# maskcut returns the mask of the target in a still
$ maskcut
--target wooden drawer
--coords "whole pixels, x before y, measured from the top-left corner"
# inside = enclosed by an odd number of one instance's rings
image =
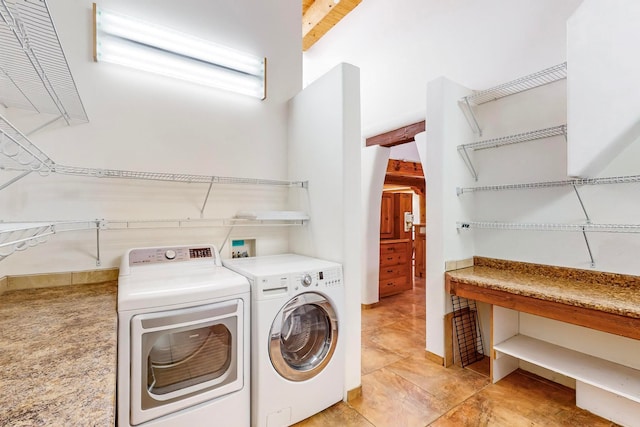
[[[396,293],[406,290],[411,289],[411,284],[407,276],[403,276],[385,280],[380,280],[379,285],[379,296],[382,297]]]
[[[380,256],[380,266],[382,271],[382,267],[390,266],[407,263],[408,259],[408,255],[406,251],[401,253],[395,253],[383,255],[382,253]]]
[[[385,243],[381,242],[380,249],[380,255],[386,255],[400,253],[406,253],[408,249],[408,243],[404,242],[396,243]]]
[[[381,281],[385,279],[389,279],[396,278],[402,276],[407,276],[407,269],[406,265],[392,265],[385,267],[381,266],[379,274],[379,280]]]

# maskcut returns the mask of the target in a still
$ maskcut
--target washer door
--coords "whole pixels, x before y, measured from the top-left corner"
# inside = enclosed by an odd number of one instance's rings
[[[277,372],[286,379],[294,381],[304,381],[317,375],[329,363],[337,345],[338,335],[338,325],[336,312],[329,301],[322,295],[310,292],[299,295],[287,302],[274,319],[270,333],[269,354],[272,363]]]

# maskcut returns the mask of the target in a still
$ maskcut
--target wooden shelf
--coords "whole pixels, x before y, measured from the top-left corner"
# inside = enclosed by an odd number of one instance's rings
[[[569,377],[634,401],[640,403],[640,371],[602,359],[519,334],[501,343],[494,345],[495,351],[526,361]]]

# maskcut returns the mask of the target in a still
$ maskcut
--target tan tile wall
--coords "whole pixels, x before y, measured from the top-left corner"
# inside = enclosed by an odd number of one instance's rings
[[[0,290],[14,290],[29,289],[70,285],[83,284],[98,283],[117,280],[119,272],[119,268],[113,268],[109,269],[74,272],[51,273],[30,275],[10,276],[0,279]]]
[[[474,262],[473,258],[467,258],[469,259],[458,260],[446,261],[445,264],[445,271],[451,271],[474,266]]]

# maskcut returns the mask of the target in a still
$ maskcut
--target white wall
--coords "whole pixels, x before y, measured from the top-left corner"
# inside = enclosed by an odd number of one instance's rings
[[[368,137],[425,119],[424,95],[429,81],[444,76],[469,88],[483,89],[562,62],[566,59],[566,20],[583,0],[451,0],[408,0],[397,2],[378,0],[367,0],[360,4],[303,55],[304,83],[309,83],[339,62],[349,62],[361,68],[363,135]]]
[[[365,228],[365,237],[364,258],[365,274],[362,289],[361,304],[372,304],[379,301],[379,284],[380,232],[381,198],[390,151],[390,148],[379,146],[371,146],[362,148],[362,205],[364,210],[362,218]]]
[[[92,3],[88,0],[50,0],[49,5],[68,61],[89,117],[90,123],[67,127],[60,124],[33,134],[32,141],[57,162],[65,165],[145,171],[281,179],[287,179],[287,101],[301,89],[300,3],[292,0],[251,2],[195,1],[190,2],[105,0],[100,3],[101,7],[134,16],[268,58],[268,96],[265,101],[223,92],[92,60]],[[133,181],[112,181],[62,176],[41,177],[34,174],[0,192],[0,219],[15,221],[37,220],[198,218],[207,187],[200,184],[164,184]],[[0,275],[95,269],[95,236],[91,231],[55,235],[47,244],[11,256],[0,263]],[[102,266],[117,266],[122,253],[131,246],[205,242],[222,243],[226,230],[218,228],[201,229],[106,231],[102,234]],[[286,206],[288,194],[271,188],[217,187],[213,191],[204,215],[209,218],[226,217],[241,209],[277,209]],[[281,229],[236,229],[231,236],[258,236],[258,249],[262,254],[286,251],[288,247],[287,232]],[[25,133],[47,120],[44,116],[7,108],[7,117]]]
[[[570,128],[568,150],[568,175],[587,177],[597,176],[607,164],[629,145],[640,139],[640,99],[638,95],[640,91],[640,59],[636,53],[640,36],[640,3],[633,0],[618,0],[610,2],[586,0],[568,22],[568,49],[567,56],[569,63],[568,84],[569,108],[568,123]]]
[[[365,225],[362,220],[364,215],[361,202],[361,159],[359,69],[349,64],[340,64],[301,92],[290,102],[289,125],[289,174],[292,179],[309,181],[309,189],[292,202],[291,208],[308,211],[311,219],[307,227],[291,230],[290,248],[293,252],[326,259],[342,263],[345,287],[345,317],[342,332],[346,348],[345,395],[347,391],[357,388],[360,384],[360,306],[362,285],[365,274],[364,259],[362,255]]]
[[[470,93],[469,89],[463,87],[445,78],[440,78],[428,83],[427,108],[428,125],[425,139],[418,135],[417,140],[420,153],[425,155],[423,162],[427,191],[426,232],[426,272],[427,350],[437,355],[444,356],[444,315],[451,309],[450,297],[445,291],[444,275],[446,261],[464,259],[473,256],[475,252],[473,236],[457,231],[456,221],[472,213],[472,205],[470,201],[456,198],[456,186],[468,186],[473,181],[457,151],[456,147],[469,141],[473,135],[457,103],[458,99]]]

